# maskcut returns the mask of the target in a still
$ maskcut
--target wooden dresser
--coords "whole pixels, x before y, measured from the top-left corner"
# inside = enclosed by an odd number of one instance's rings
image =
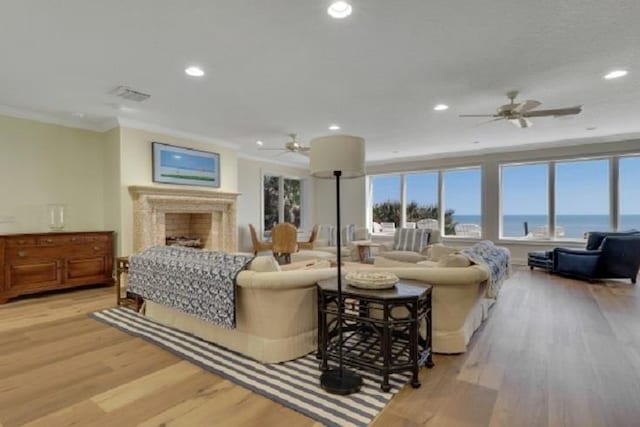
[[[16,234],[0,235],[0,304],[20,295],[93,284],[105,284],[110,285],[114,284],[113,271],[114,253],[113,232],[60,232],[29,234]]]

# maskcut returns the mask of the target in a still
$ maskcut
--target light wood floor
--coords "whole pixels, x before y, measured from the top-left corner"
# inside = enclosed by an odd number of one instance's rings
[[[437,356],[435,369],[421,371],[423,386],[417,390],[406,388],[397,395],[373,425],[384,426],[640,426],[640,290],[620,281],[593,285],[520,269],[506,285],[487,323],[474,338],[468,353],[458,356]],[[20,300],[0,307],[0,426],[161,426],[310,426],[318,425],[306,417],[193,366],[160,349],[88,318],[86,313],[114,305],[113,290],[104,288],[77,291]]]

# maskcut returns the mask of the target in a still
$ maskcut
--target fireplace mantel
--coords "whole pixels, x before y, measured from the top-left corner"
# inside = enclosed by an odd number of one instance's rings
[[[197,188],[182,187],[146,186],[129,186],[128,189],[133,201],[133,236],[134,252],[138,253],[148,247],[165,244],[165,213],[207,213],[212,215],[210,245],[207,249],[218,250],[233,252],[237,251],[236,208],[238,193],[217,191]]]

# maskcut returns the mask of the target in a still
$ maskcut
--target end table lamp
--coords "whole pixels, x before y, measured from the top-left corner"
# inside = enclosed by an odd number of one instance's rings
[[[343,367],[343,352],[342,345],[343,341],[342,318],[344,307],[342,303],[341,241],[340,206],[340,178],[348,179],[360,177],[365,175],[365,142],[362,138],[344,135],[332,135],[311,140],[310,148],[310,174],[317,178],[330,179],[335,178],[336,183],[337,271],[337,302],[338,342],[338,368],[330,369],[322,373],[320,379],[321,387],[329,393],[345,395],[359,391],[363,382],[362,377],[356,373]]]

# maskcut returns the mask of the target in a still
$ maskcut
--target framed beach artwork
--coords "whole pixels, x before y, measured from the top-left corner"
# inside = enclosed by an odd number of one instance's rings
[[[152,142],[153,160],[153,181],[160,183],[204,186],[220,188],[220,155],[216,153],[185,148],[157,142]]]

